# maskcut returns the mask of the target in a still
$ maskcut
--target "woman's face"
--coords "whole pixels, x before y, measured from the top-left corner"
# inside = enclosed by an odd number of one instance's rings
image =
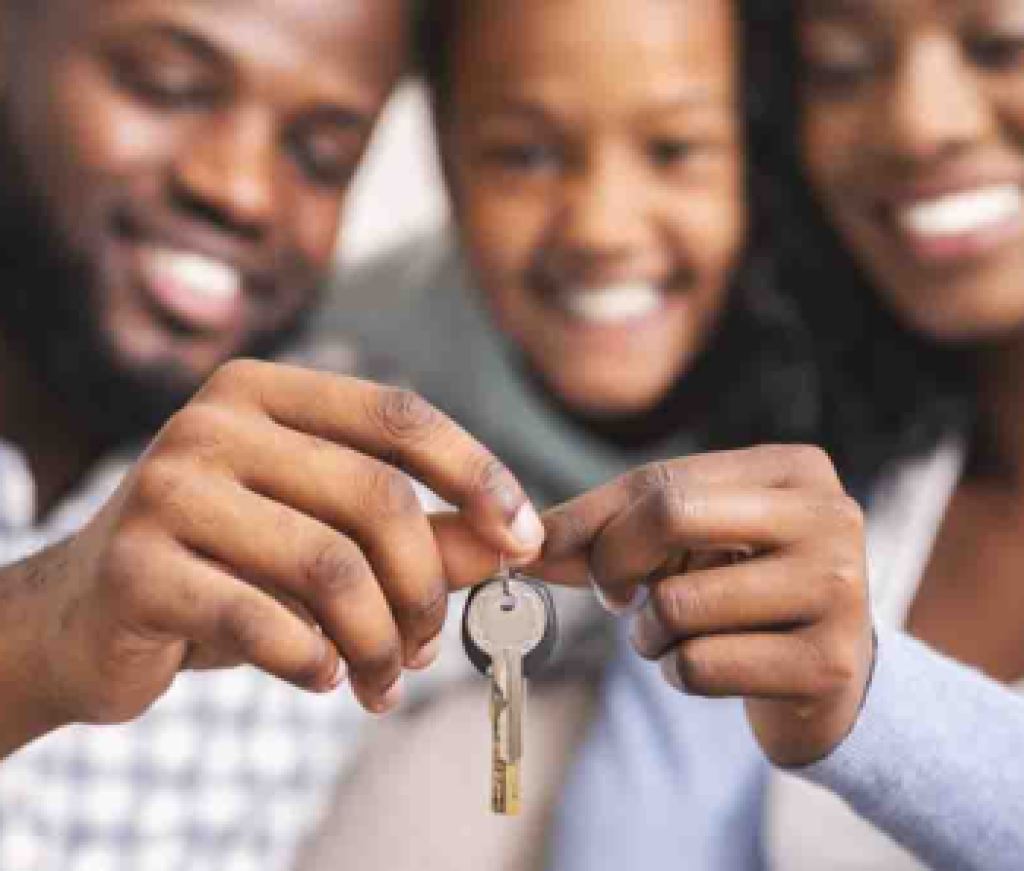
[[[941,342],[972,341],[1009,335],[1024,326],[1024,0],[804,0],[797,30],[803,59],[803,145],[806,167],[818,197],[848,245],[894,310],[915,329]]]
[[[442,104],[441,127],[446,165],[464,243],[486,299],[501,329],[520,347],[534,369],[563,402],[586,415],[613,416],[641,413],[655,406],[703,348],[721,312],[745,231],[742,137],[738,106],[734,11],[729,0],[515,0],[475,0],[464,5],[451,58],[451,87]]]

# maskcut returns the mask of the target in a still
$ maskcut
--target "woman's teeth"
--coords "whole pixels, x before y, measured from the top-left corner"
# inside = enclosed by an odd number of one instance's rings
[[[947,237],[974,233],[992,228],[1019,217],[1024,210],[1024,195],[1018,185],[1002,184],[944,196],[900,209],[896,214],[897,224],[905,231],[921,237]]]
[[[572,316],[588,323],[604,325],[614,325],[641,319],[657,312],[663,305],[663,293],[651,284],[630,283],[579,290],[564,290],[558,293],[558,304]]]

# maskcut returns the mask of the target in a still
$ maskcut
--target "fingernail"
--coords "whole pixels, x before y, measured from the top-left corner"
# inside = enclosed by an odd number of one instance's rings
[[[511,531],[518,541],[527,549],[536,550],[542,546],[545,538],[545,531],[542,521],[531,503],[527,501],[518,510],[512,524]]]
[[[386,714],[395,710],[400,705],[402,694],[402,684],[400,676],[378,701],[374,706],[374,712],[378,714]]]
[[[650,587],[646,585],[638,585],[635,590],[630,606],[631,611],[638,612],[646,605],[650,597]]]
[[[348,669],[346,664],[343,660],[339,658],[334,674],[328,686],[328,692],[336,690],[344,683],[348,676]]]
[[[641,585],[636,587],[631,597],[627,602],[621,603],[610,598],[607,594],[596,582],[591,576],[590,583],[601,606],[609,613],[617,617],[622,617],[639,610],[647,602],[648,592],[646,587]]]
[[[417,653],[408,662],[407,667],[413,670],[424,670],[433,664],[437,659],[439,655],[441,647],[441,640],[439,636],[424,644]]]
[[[619,617],[623,616],[629,611],[628,606],[619,605],[608,598],[602,588],[597,585],[595,581],[591,577],[591,585],[600,605],[605,611],[614,616]]]
[[[517,510],[523,497],[520,489],[511,482],[511,475],[506,483],[494,490],[494,496],[502,510],[506,514],[511,513]]]
[[[645,638],[643,628],[643,618],[642,613],[637,613],[632,618],[629,636],[630,642],[636,651],[642,655],[642,652],[645,648]]]
[[[670,654],[659,660],[659,667],[662,674],[667,683],[677,690],[685,694],[689,694],[682,682],[679,676],[676,658],[674,654]]]
[[[657,618],[649,608],[641,607],[636,611],[631,619],[629,638],[630,642],[637,654],[646,659],[654,659],[658,657],[664,652],[666,639]]]

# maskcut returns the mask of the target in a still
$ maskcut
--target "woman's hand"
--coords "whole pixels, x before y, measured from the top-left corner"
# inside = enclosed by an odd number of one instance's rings
[[[775,763],[794,767],[823,758],[848,734],[859,712],[872,668],[874,645],[868,605],[863,520],[859,507],[844,491],[827,455],[814,447],[774,446],[692,457],[646,467],[547,513],[548,537],[539,571],[558,581],[582,580],[586,571],[613,609],[629,608],[646,586],[650,594],[634,616],[633,643],[640,655],[660,662],[667,680],[682,691],[710,697],[745,697],[748,719],[763,750]]]
[[[192,402],[170,420],[105,508],[80,534],[35,560],[28,573],[44,593],[47,618],[38,638],[46,657],[38,678],[50,704],[63,710],[65,721],[116,722],[136,717],[164,692],[180,669],[248,663],[311,691],[330,691],[347,675],[362,705],[378,713],[394,706],[401,669],[427,666],[435,654],[450,589],[478,582],[497,566],[499,552],[524,562],[537,557],[544,529],[516,480],[486,449],[422,399],[405,391],[284,366],[245,361],[224,366]],[[408,475],[416,478],[460,510],[442,518],[425,515]]]

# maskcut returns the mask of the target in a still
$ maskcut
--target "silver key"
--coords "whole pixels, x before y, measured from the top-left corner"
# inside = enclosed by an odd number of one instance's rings
[[[551,605],[535,584],[503,573],[476,590],[467,608],[465,623],[467,640],[490,659],[489,673],[492,681],[490,711],[492,724],[492,810],[498,814],[518,814],[520,805],[519,767],[523,752],[523,721],[526,691],[523,659],[548,639],[553,630]]]

